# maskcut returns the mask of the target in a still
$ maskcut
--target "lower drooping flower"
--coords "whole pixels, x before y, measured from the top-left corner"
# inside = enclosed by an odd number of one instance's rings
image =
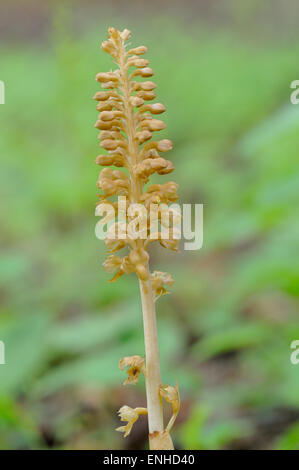
[[[136,384],[138,380],[140,373],[143,373],[145,376],[145,362],[143,358],[137,355],[134,356],[129,356],[122,358],[119,362],[119,367],[122,371],[123,370],[127,367],[128,367],[127,371],[128,377],[124,382],[123,385],[130,384]]]
[[[163,295],[167,294],[169,293],[164,286],[165,285],[170,286],[170,287],[174,284],[174,280],[171,274],[165,272],[157,271],[153,271],[150,276],[151,283],[152,285],[152,289],[156,296],[155,299],[156,300]]]
[[[180,399],[178,387],[178,383],[176,383],[176,387],[165,385],[164,388],[161,384],[160,391],[160,396],[166,400],[167,402],[171,404],[173,413],[171,418],[166,428],[166,431],[170,432],[171,429],[174,423],[179,411],[180,407]]]

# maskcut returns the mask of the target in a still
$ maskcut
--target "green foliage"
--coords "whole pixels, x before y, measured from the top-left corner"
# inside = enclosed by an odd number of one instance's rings
[[[29,443],[33,448],[38,442],[38,431],[32,418],[18,405],[12,400],[7,397],[0,399],[0,414],[1,418],[0,423],[0,450],[20,448],[26,447]]]
[[[234,419],[227,417],[221,419],[213,420],[213,424],[209,425],[208,420],[211,414],[210,410],[206,407],[199,405],[192,412],[190,419],[181,427],[180,434],[182,444],[184,449],[198,449],[217,450],[223,448],[233,440],[241,439],[247,436],[252,431],[248,422],[241,419]]]
[[[299,424],[298,422],[288,428],[287,430],[283,436],[278,440],[276,449],[279,450],[299,450]]]

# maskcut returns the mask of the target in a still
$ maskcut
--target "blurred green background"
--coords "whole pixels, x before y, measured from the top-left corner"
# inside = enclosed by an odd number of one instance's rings
[[[111,61],[99,48],[109,25],[133,30],[132,44],[149,46],[148,58],[156,74],[157,98],[167,106],[167,129],[160,134],[176,144],[170,155],[177,169],[170,177],[180,184],[180,203],[204,203],[204,247],[199,251],[172,253],[159,247],[151,251],[152,268],[173,273],[175,281],[171,296],[165,296],[157,304],[163,382],[172,384],[178,379],[183,404],[173,435],[177,449],[299,449],[299,366],[290,364],[290,341],[299,338],[298,306],[299,284],[298,239],[299,135],[299,106],[290,105],[290,82],[298,78],[298,3],[294,1],[151,1],[17,2],[7,0],[0,3],[0,79],[6,83],[6,104],[0,107],[1,202],[0,338],[6,345],[6,365],[0,365],[0,449],[144,449],[147,445],[147,420],[141,417],[127,440],[114,430],[119,424],[116,412],[121,405],[145,406],[144,380],[134,387],[123,387],[124,373],[118,370],[118,360],[125,355],[144,354],[140,299],[135,275],[125,276],[115,284],[108,284],[109,275],[104,271],[105,247],[94,235],[98,168],[93,164],[98,151],[95,104],[91,98],[99,87],[94,80],[95,73],[111,69]]]

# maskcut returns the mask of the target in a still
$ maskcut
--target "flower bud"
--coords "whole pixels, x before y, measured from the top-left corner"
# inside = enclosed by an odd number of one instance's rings
[[[107,110],[108,111],[112,110],[114,105],[112,100],[107,100],[109,101],[99,101],[99,102],[96,107],[96,110],[101,111]]]
[[[172,162],[168,160],[166,160],[164,161],[168,164],[165,167],[157,171],[159,175],[163,175],[171,173],[174,169],[174,166]]]
[[[121,34],[117,29],[113,27],[110,27],[109,26],[108,31],[110,35],[112,40],[116,43],[117,43],[119,39]]]
[[[170,273],[163,272],[159,271],[155,271],[150,275],[151,285],[152,285],[152,289],[156,296],[156,300],[163,295],[167,294],[169,293],[164,286],[165,285],[171,287],[173,286],[174,282],[174,280]]]
[[[124,41],[128,40],[131,36],[131,32],[127,29],[124,29],[120,34],[121,39]]]
[[[115,51],[115,47],[112,41],[110,39],[102,42],[101,46],[102,50],[111,55],[114,55]]]
[[[141,126],[143,127],[147,127],[150,131],[158,131],[162,130],[166,128],[166,124],[162,121],[160,120],[152,119],[150,120],[145,120],[141,122]]]
[[[140,84],[140,88],[145,91],[150,91],[154,90],[157,86],[154,82],[148,81],[144,81],[146,82],[141,82]]]
[[[114,98],[118,99],[118,96],[116,92],[112,91],[99,91],[94,95],[93,99],[99,101],[104,101],[110,98],[110,97],[114,97]]]
[[[169,433],[174,423],[180,408],[180,399],[178,387],[178,383],[176,383],[176,387],[165,385],[164,388],[161,384],[159,393],[161,397],[165,399],[167,402],[171,404],[172,408],[173,414],[166,428],[167,433],[168,431]]]
[[[113,157],[112,164],[117,167],[122,167],[126,166],[126,158],[119,154],[114,154]]]
[[[110,121],[114,119],[115,115],[113,111],[104,111],[100,113],[99,118],[103,121]]]
[[[108,155],[98,155],[95,161],[97,165],[98,164],[104,166],[108,166],[112,165],[118,167],[123,167],[126,165],[126,161],[124,157],[122,155],[118,154],[112,154]]]
[[[115,150],[118,146],[117,141],[109,139],[106,139],[101,142],[101,147],[102,147],[106,150]]]
[[[152,149],[149,149],[144,152],[143,151],[143,156],[146,158],[159,158],[160,156],[160,155],[156,149],[154,148],[150,148]]]
[[[147,67],[140,69],[141,76],[144,77],[149,77],[153,75],[154,75],[154,73],[152,69],[148,67]]]
[[[126,246],[126,242],[123,240],[117,240],[106,238],[105,237],[104,242],[106,246],[110,252],[115,252],[125,247]]]
[[[138,251],[136,250],[131,250],[129,256],[129,258],[132,264],[134,264],[134,265],[140,262],[140,255]]]
[[[152,99],[156,98],[156,94],[152,91],[139,91],[137,94],[137,96],[145,100],[146,101],[152,100]]]
[[[107,72],[105,73],[98,73],[96,76],[96,80],[102,83],[112,81],[118,81],[118,77],[112,72]]]
[[[139,58],[135,59],[131,58],[128,62],[127,64],[130,68],[130,66],[134,66],[138,68],[142,68],[147,66],[149,63],[150,62],[146,59],[141,59]]]
[[[104,130],[99,133],[98,137],[100,140],[107,139],[117,139],[121,137],[121,135],[120,133],[115,131]]]
[[[146,106],[149,111],[153,114],[159,114],[163,113],[166,109],[164,105],[160,103],[155,103]]]
[[[116,255],[110,255],[105,261],[103,264],[104,268],[108,273],[112,273],[113,272],[120,267],[121,263],[121,258]]]
[[[173,147],[173,145],[171,141],[167,139],[164,139],[157,142],[157,150],[161,152],[166,152],[172,149]]]
[[[152,133],[148,130],[144,130],[142,131],[137,133],[136,136],[138,140],[139,144],[141,144],[150,139],[151,139],[152,135]]]
[[[94,126],[96,128],[102,130],[106,130],[111,128],[112,126],[112,121],[107,121],[97,120]]]
[[[113,89],[117,88],[117,83],[112,81],[108,82],[105,82],[101,84],[101,87],[105,89]]]

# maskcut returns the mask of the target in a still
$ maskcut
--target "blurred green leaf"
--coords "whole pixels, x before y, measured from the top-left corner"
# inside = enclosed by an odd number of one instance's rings
[[[235,325],[230,328],[223,329],[220,331],[216,331],[194,345],[193,352],[200,360],[206,360],[213,356],[224,353],[241,349],[255,346],[269,338],[269,334],[263,326],[258,324],[246,324],[242,325]]]

